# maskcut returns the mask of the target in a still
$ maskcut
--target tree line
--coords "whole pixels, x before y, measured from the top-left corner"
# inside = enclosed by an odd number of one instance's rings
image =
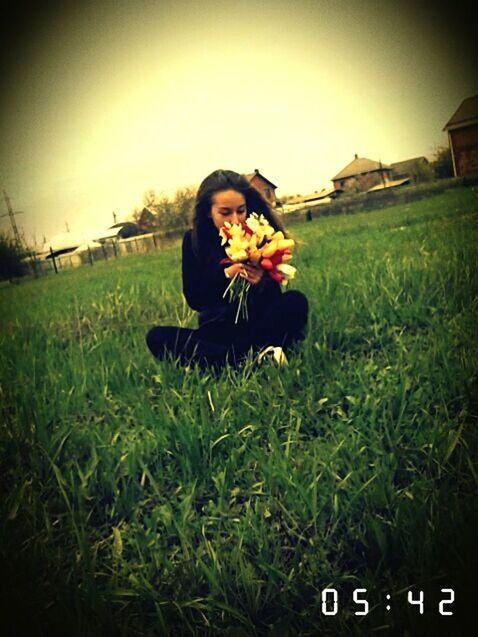
[[[196,188],[190,186],[177,189],[175,195],[171,198],[161,193],[158,195],[154,189],[150,189],[145,192],[143,198],[143,207],[140,209],[136,208],[131,216],[142,232],[150,232],[158,229],[170,231],[178,230],[188,227],[191,223],[193,213],[196,194]]]

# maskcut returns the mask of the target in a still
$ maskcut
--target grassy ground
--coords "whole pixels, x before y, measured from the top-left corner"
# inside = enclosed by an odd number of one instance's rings
[[[306,293],[312,307],[307,339],[286,368],[246,366],[238,372],[227,369],[219,375],[187,373],[172,364],[155,362],[145,349],[144,334],[152,324],[195,325],[195,317],[181,298],[179,248],[96,264],[1,289],[1,515],[2,599],[7,605],[0,621],[11,627],[9,633],[93,635],[400,635],[453,634],[467,612],[464,600],[472,585],[476,567],[477,491],[477,290],[478,201],[476,188],[458,188],[426,200],[385,210],[299,223],[291,228],[300,243],[294,262],[300,271],[294,285]],[[339,606],[323,605],[324,589],[336,589]],[[455,603],[440,607],[454,616],[441,616],[439,603],[452,595],[440,589],[454,589]],[[416,602],[423,590],[424,615]]]

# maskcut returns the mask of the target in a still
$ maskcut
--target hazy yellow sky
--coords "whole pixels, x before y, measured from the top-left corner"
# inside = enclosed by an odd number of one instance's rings
[[[447,142],[442,128],[463,99],[478,92],[476,56],[471,47],[471,31],[466,21],[460,22],[460,2],[448,13],[434,4],[396,0],[335,2],[315,1],[180,1],[176,2],[126,1],[50,5],[22,15],[21,8],[10,25],[2,73],[0,117],[0,187],[8,191],[15,209],[25,211],[16,220],[28,240],[64,232],[66,221],[73,232],[111,225],[113,210],[122,221],[141,205],[145,189],[172,194],[179,186],[196,185],[211,171],[220,167],[251,173],[255,167],[278,186],[277,195],[312,192],[330,184],[330,179],[357,155],[388,163],[422,155],[430,157],[436,146]],[[1,219],[0,231],[9,227],[8,219]],[[0,214],[7,211],[3,200]]]

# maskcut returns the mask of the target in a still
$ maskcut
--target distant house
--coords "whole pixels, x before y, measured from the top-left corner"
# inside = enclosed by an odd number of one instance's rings
[[[277,186],[270,181],[261,174],[258,169],[255,169],[253,173],[247,174],[245,175],[248,180],[255,189],[259,191],[269,204],[275,207],[277,200],[275,192]]]
[[[391,181],[390,176],[392,171],[391,167],[376,161],[365,158],[359,158],[356,153],[354,160],[345,166],[332,180],[335,190],[342,190],[346,193],[355,192],[366,191],[375,186],[380,184],[384,185],[387,181]]]
[[[473,174],[478,174],[478,94],[464,100],[442,130],[448,133],[449,143],[453,161],[454,172],[455,176],[463,176]]]
[[[414,183],[421,182],[426,174],[431,174],[432,170],[428,160],[424,155],[419,157],[413,158],[390,164],[392,171],[391,176],[393,180],[396,180],[409,177]]]

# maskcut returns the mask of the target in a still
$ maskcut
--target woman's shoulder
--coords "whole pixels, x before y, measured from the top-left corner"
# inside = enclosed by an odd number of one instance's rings
[[[194,236],[194,229],[188,229],[183,236],[183,252],[192,252],[199,261],[204,264],[210,261],[217,262],[224,256],[220,240],[219,233],[202,234],[200,237]]]

